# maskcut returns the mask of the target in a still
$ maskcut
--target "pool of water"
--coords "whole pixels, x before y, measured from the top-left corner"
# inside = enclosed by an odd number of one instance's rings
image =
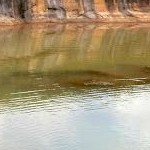
[[[41,25],[27,25],[15,27],[0,28],[0,149],[3,150],[96,150],[150,150],[150,123],[149,119],[150,109],[150,27],[144,26],[127,25],[83,24],[59,24],[61,25],[51,24]]]

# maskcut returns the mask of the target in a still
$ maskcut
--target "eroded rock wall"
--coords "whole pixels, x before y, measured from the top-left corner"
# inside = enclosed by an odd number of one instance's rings
[[[150,0],[137,0],[139,1],[133,0],[0,0],[0,18],[9,17],[9,18],[26,20],[29,21],[37,20],[42,18],[44,20],[59,19],[57,20],[76,19],[94,19],[96,20],[100,18],[111,17],[114,13],[118,12],[120,15],[133,17],[137,14],[144,13],[148,16],[150,11]],[[104,13],[108,15],[103,15]]]
[[[0,0],[0,14],[5,16],[12,17],[19,17],[24,18],[26,13],[30,10],[31,1],[29,0]]]

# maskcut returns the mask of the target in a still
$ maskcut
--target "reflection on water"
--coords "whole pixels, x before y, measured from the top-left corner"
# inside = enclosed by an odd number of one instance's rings
[[[150,113],[149,109],[150,105],[149,99],[150,95],[150,28],[144,27],[125,26],[117,25],[116,26],[76,24],[64,25],[47,24],[35,26],[11,27],[0,29],[0,110],[0,149],[5,150],[31,150],[35,149],[54,150],[108,150],[112,149],[119,150],[149,150],[150,146],[150,127],[149,117]]]

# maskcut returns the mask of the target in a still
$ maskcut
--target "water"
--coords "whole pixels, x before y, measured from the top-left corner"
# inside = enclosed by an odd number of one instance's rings
[[[113,25],[73,24],[63,25],[47,24],[45,25],[29,25],[18,27],[14,27],[0,28],[0,124],[0,149],[3,150],[65,150],[132,150],[150,150],[150,123],[149,119],[150,111],[150,34],[150,28],[145,25],[141,26],[125,25]]]

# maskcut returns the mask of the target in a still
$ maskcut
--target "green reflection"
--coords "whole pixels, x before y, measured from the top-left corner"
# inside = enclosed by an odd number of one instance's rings
[[[26,149],[30,150],[37,149],[69,150],[73,148],[78,150],[101,149],[109,149],[113,147],[116,150],[131,150],[148,149],[150,144],[149,142],[150,136],[149,124],[150,105],[149,101],[150,91],[150,28],[144,27],[137,27],[128,25],[124,26],[118,24],[114,26],[109,25],[77,24],[63,25],[48,24],[46,25],[34,25],[15,27],[0,28],[0,125],[0,149]]]
[[[150,29],[146,27],[140,27],[116,25],[117,26],[105,25],[68,24],[66,25],[62,24],[58,25],[54,24],[48,25],[30,25],[12,28],[12,27],[0,29],[0,72],[0,84],[1,94],[6,92],[7,93],[11,92],[37,90],[44,88],[52,88],[54,83],[64,87],[87,87],[91,86],[104,87],[112,87],[123,85],[142,84],[149,83],[150,65]]]

